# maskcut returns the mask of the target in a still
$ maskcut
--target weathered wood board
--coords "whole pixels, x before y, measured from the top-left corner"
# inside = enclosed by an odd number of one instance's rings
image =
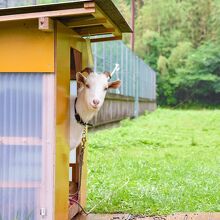
[[[107,94],[104,104],[99,112],[96,117],[92,120],[92,124],[96,126],[96,127],[102,125],[108,124],[110,123],[117,122],[123,119],[132,117],[134,116],[134,112],[135,102],[134,97],[125,96],[116,94],[113,94],[109,93],[111,94]],[[146,111],[154,111],[156,108],[156,101],[150,101],[146,99],[140,99],[139,102],[139,112],[140,116],[142,114]]]

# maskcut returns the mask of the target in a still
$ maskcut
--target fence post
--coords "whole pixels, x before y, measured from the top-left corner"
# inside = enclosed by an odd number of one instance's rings
[[[105,57],[106,53],[105,42],[102,42],[102,47],[103,45],[102,50],[102,55],[103,63],[103,67],[102,72],[106,71],[106,64],[105,66],[106,60],[106,55]]]
[[[121,75],[121,79],[122,83],[121,94],[125,95],[124,94],[124,90],[125,80],[124,81],[125,78],[124,73],[125,75],[124,66],[124,45],[121,41],[121,61],[120,59],[121,63],[120,62],[121,66],[120,64]]]
[[[93,50],[94,64],[94,72],[98,72],[97,65],[97,53],[98,55],[97,50],[97,43],[94,43],[93,46]]]
[[[139,70],[140,72],[139,65],[139,60],[135,55],[135,96],[134,111],[134,117],[138,117],[139,113]]]

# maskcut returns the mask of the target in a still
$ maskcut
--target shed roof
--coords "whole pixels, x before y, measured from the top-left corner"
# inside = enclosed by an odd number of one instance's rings
[[[59,20],[69,27],[77,32],[82,36],[89,35],[111,34],[116,38],[121,36],[121,33],[127,33],[132,32],[131,28],[126,21],[117,8],[111,0],[74,0],[63,3],[57,3],[38,5],[3,8],[0,9],[0,21],[21,20],[35,18],[47,17]]]

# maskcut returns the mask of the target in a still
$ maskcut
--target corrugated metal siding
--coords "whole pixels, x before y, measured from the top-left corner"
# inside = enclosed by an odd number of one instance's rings
[[[122,82],[122,86],[118,91],[112,90],[111,93],[117,93],[122,95],[135,97],[136,93],[136,88],[138,92],[138,97],[145,98],[152,100],[156,100],[156,74],[143,60],[138,57],[121,41],[109,41],[111,42],[93,43],[94,64],[95,66],[94,68],[96,72],[111,71],[114,69],[116,63],[120,64],[120,71],[118,72],[118,76],[115,74],[112,80],[117,79],[115,78],[120,78]]]
[[[35,75],[31,74],[5,74],[1,73],[0,76],[0,98],[3,108],[0,108],[0,136],[15,136],[36,137],[41,138],[42,134],[42,121],[38,119],[42,118],[42,75],[38,74]]]
[[[52,207],[45,203],[49,202],[52,203],[52,193],[48,188],[52,186],[53,172],[53,160],[50,156],[52,152],[54,133],[52,129],[54,128],[53,119],[50,115],[53,111],[45,103],[53,104],[53,86],[50,86],[53,81],[53,75],[46,74],[28,73],[0,73],[0,101],[1,105],[0,112],[0,220],[36,220],[40,219],[40,207],[48,207],[48,216],[51,216]]]

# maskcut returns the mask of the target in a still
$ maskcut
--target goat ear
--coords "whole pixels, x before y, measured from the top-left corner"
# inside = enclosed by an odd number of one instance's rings
[[[86,78],[81,72],[77,72],[76,74],[76,78],[77,82],[83,85],[85,85],[85,82]]]
[[[88,75],[94,71],[89,67],[84,68],[81,72],[81,73],[85,72],[89,74]]]
[[[104,74],[107,78],[111,78],[111,73],[107,71],[105,71]]]
[[[111,89],[116,89],[120,87],[121,85],[121,81],[119,80],[115,80],[117,81],[109,82],[108,84],[108,88]]]

